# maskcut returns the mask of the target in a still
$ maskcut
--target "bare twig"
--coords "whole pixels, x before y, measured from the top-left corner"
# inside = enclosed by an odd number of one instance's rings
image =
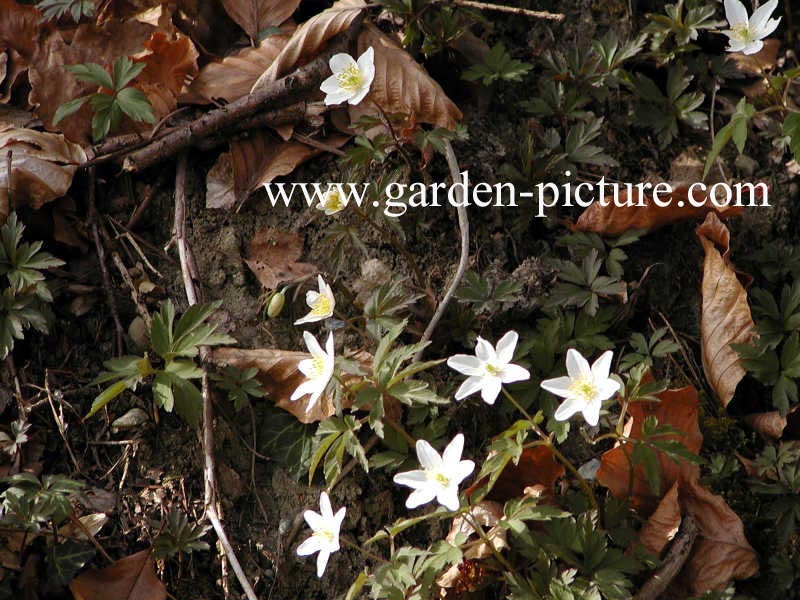
[[[283,78],[260,87],[246,96],[217,109],[208,112],[198,119],[176,129],[143,148],[129,154],[123,161],[123,170],[133,172],[142,170],[156,163],[185,150],[199,141],[234,125],[241,121],[254,115],[267,106],[279,113],[279,109],[287,107],[299,101],[309,92],[316,89],[329,69],[328,63],[331,56],[347,47],[361,25],[362,18],[355,19],[348,29],[336,36],[327,49],[311,62]]]
[[[501,12],[520,15],[538,19],[550,20],[560,22],[564,20],[565,16],[563,13],[553,13],[546,11],[541,11],[490,3],[471,0],[438,0],[438,3],[442,3],[449,4],[482,10]]]
[[[460,242],[461,246],[459,260],[456,272],[436,310],[421,338],[420,342],[424,343],[429,341],[435,328],[442,317],[459,284],[468,266],[469,254],[469,224],[465,202],[463,186],[455,185],[457,201],[456,207],[460,232]],[[454,152],[449,140],[444,140],[446,157],[454,185],[460,180],[460,169]],[[421,348],[414,357],[415,362],[420,360],[424,352],[424,348]]]
[[[691,514],[683,517],[679,531],[673,540],[669,550],[660,567],[643,586],[635,597],[635,600],[657,600],[663,593],[681,570],[688,559],[695,541],[699,533],[699,527],[695,518]]]
[[[218,513],[216,501],[216,485],[213,431],[213,408],[205,363],[209,353],[209,348],[204,346],[199,350],[203,361],[202,370],[201,387],[203,402],[203,412],[202,437],[204,453],[204,502],[205,512],[217,536],[225,556],[236,576],[248,600],[258,600],[256,595],[244,572],[226,533]],[[190,248],[185,238],[186,199],[185,188],[187,161],[185,153],[179,157],[176,170],[175,199],[174,239],[178,249],[186,296],[190,305],[195,305],[198,301],[198,292],[190,267],[194,260]]]
[[[137,312],[144,322],[147,330],[149,331],[151,327],[152,321],[151,317],[147,308],[141,299],[138,290],[121,258],[117,252],[112,252],[112,260],[131,293],[132,298],[136,307]]]
[[[112,288],[111,281],[106,265],[105,258],[105,251],[100,238],[96,205],[95,197],[96,189],[95,171],[93,167],[88,170],[87,184],[88,186],[89,220],[91,224],[92,234],[98,257],[104,289],[106,293],[108,305],[111,312],[115,327],[116,337],[117,355],[122,356],[124,347],[124,330],[121,323],[115,299]]]
[[[44,383],[47,399],[51,409],[59,434],[63,441],[75,469],[76,473],[81,473],[81,469],[77,459],[73,451],[66,435],[66,427],[63,414],[63,411],[56,411],[56,410],[49,384],[49,373],[46,369]]]

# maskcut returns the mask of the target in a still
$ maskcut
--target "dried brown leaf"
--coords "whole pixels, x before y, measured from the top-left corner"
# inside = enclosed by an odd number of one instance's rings
[[[674,188],[669,196],[663,193],[658,194],[659,201],[665,203],[668,197],[671,201],[669,206],[662,207],[655,204],[651,195],[647,194],[643,195],[635,188],[630,196],[631,207],[625,204],[630,200],[626,189],[620,190],[617,202],[620,206],[615,205],[614,196],[605,196],[606,206],[597,201],[586,208],[572,228],[576,231],[587,231],[609,236],[618,236],[627,230],[646,228],[653,230],[679,221],[700,218],[712,212],[724,217],[737,216],[743,213],[743,207],[730,205],[723,208],[716,207],[711,201],[705,201],[702,206],[693,206],[688,199],[688,186],[680,185]],[[694,202],[698,203],[705,197],[698,190],[694,190]]]
[[[739,354],[731,348],[731,344],[747,343],[752,339],[754,326],[746,292],[729,260],[730,233],[715,213],[708,213],[704,223],[695,230],[705,252],[702,285],[701,335],[702,364],[707,378],[719,401],[726,407],[731,400],[737,385],[745,374]]]
[[[145,550],[114,562],[111,566],[101,570],[94,570],[85,572],[76,577],[70,584],[70,589],[76,600],[165,600],[167,596],[166,589],[154,572],[154,564],[150,550]]]
[[[0,0],[0,103],[7,103],[18,79],[27,69],[37,48],[38,39],[43,28],[40,24],[41,15],[36,8],[17,4],[14,0]]]
[[[358,54],[362,54],[368,47],[373,47],[375,54],[375,75],[367,99],[355,106],[349,106],[351,124],[364,115],[381,116],[370,100],[378,104],[386,114],[400,113],[410,115],[416,123],[426,123],[453,130],[462,117],[461,111],[447,96],[441,87],[416,60],[394,41],[371,23],[366,23],[362,29],[358,39]]]
[[[252,40],[257,39],[259,33],[265,29],[278,26],[288,19],[300,4],[300,0],[220,0],[223,6],[228,14],[245,32]]]
[[[268,397],[276,406],[292,414],[302,423],[318,422],[332,416],[336,411],[332,396],[324,393],[309,411],[308,403],[309,395],[294,401],[290,400],[292,393],[306,378],[296,367],[300,361],[311,357],[309,353],[274,349],[256,349],[220,348],[213,351],[212,359],[215,364],[234,367],[239,369],[258,368],[257,378]],[[396,401],[386,402],[384,410],[395,419],[399,416],[400,408]],[[369,368],[372,358],[367,353],[358,353],[353,358],[361,363],[365,368]],[[353,403],[345,396],[342,403],[342,408],[349,408]]]
[[[551,496],[555,494],[555,482],[565,475],[565,469],[556,459],[552,451],[545,446],[537,446],[524,449],[517,464],[508,463],[485,498],[502,502],[514,498],[519,498],[526,495],[526,491],[536,490],[536,496]],[[465,492],[468,497],[475,491],[487,483],[487,477],[473,483]]]
[[[245,261],[264,288],[268,291],[276,289],[281,283],[298,281],[309,277],[318,271],[313,264],[298,262],[303,248],[303,241],[299,233],[291,232],[284,232],[271,228],[258,230],[253,238],[248,242]]]
[[[678,482],[675,482],[659,503],[655,510],[643,525],[639,532],[639,541],[647,551],[655,555],[659,556],[666,546],[678,532],[682,518],[678,498]]]
[[[207,175],[206,207],[211,208],[229,208],[246,200],[251,193],[263,185],[272,181],[279,176],[289,175],[298,165],[323,152],[319,149],[296,141],[277,140],[267,129],[261,129],[231,143],[229,152],[222,154]],[[349,140],[348,136],[336,135],[321,141],[331,146],[339,147]]]
[[[279,79],[316,56],[328,40],[347,29],[365,7],[366,3],[362,0],[339,0],[329,8],[311,18],[296,29],[288,42],[283,48],[270,67],[254,84],[253,89],[259,88],[269,82]]]
[[[601,465],[596,474],[597,482],[608,488],[614,497],[628,499],[632,507],[645,517],[650,516],[656,508],[661,498],[660,494],[674,485],[682,471],[693,468],[693,464],[682,461],[678,464],[665,454],[656,450],[659,464],[660,493],[656,493],[650,486],[641,465],[636,465],[631,476],[632,444],[622,443],[601,455]],[[642,440],[642,427],[646,417],[655,416],[661,425],[668,425],[682,434],[658,437],[662,440],[677,440],[691,452],[697,454],[703,444],[698,422],[699,401],[696,390],[690,385],[682,388],[665,391],[658,395],[660,402],[634,402],[629,409],[630,419],[626,426],[626,436],[635,440]]]
[[[10,150],[12,154],[11,182],[12,180],[13,206],[30,206],[38,210],[43,204],[65,195],[70,186],[78,165],[88,159],[81,147],[66,140],[63,135],[11,127],[0,130],[0,152],[4,158],[0,162],[0,206],[7,202],[9,176],[6,155]]]
[[[745,423],[762,436],[769,439],[792,439],[800,436],[800,406],[794,406],[786,416],[781,416],[778,411],[751,414],[744,417],[743,419]]]
[[[190,38],[180,35],[174,40],[169,40],[163,32],[155,31],[149,40],[145,42],[145,52],[137,56],[137,62],[144,62],[146,66],[135,81],[135,85],[145,93],[151,103],[156,119],[161,119],[176,109],[178,98],[184,88],[185,82],[197,74],[197,63],[198,53]]]
[[[248,47],[217,62],[210,63],[203,67],[199,74],[192,82],[186,94],[181,97],[181,102],[204,104],[220,99],[231,102],[249,94],[251,89],[260,76],[265,73],[291,37],[294,25],[283,33],[272,35],[261,41],[257,47]]]

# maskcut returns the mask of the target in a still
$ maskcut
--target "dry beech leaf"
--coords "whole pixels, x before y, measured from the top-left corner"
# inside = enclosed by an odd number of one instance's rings
[[[731,400],[737,385],[745,374],[738,353],[731,348],[731,344],[747,343],[752,339],[754,326],[746,292],[729,260],[730,232],[714,213],[709,213],[703,224],[696,229],[696,233],[703,247],[705,255],[702,280],[701,341],[702,363],[706,377],[720,402],[726,407]]]
[[[488,499],[504,502],[513,498],[519,498],[525,495],[534,495],[541,496],[554,495],[556,481],[565,475],[565,469],[556,459],[551,450],[545,446],[536,446],[531,448],[524,449],[516,466],[510,461],[505,467],[486,497]],[[476,490],[486,484],[489,478],[484,478],[473,483],[466,491],[468,497]]]
[[[4,157],[10,150],[12,154],[12,182],[15,206],[26,205],[36,209],[66,194],[71,184],[78,165],[87,160],[86,154],[81,147],[66,140],[63,135],[26,129],[10,127],[0,131],[0,152]],[[6,160],[1,160],[0,165],[0,207],[8,201],[7,195],[9,174]]]
[[[575,231],[587,231],[609,236],[618,236],[631,229],[648,228],[652,230],[680,221],[699,218],[711,213],[718,213],[724,217],[738,216],[743,213],[743,207],[731,205],[723,208],[716,207],[709,199],[700,207],[692,206],[688,199],[688,185],[677,185],[669,195],[659,192],[658,199],[663,203],[670,197],[670,206],[660,207],[654,203],[650,194],[645,194],[642,201],[642,195],[637,189],[633,189],[632,198],[632,206],[615,206],[613,195],[606,196],[607,206],[602,206],[599,202],[595,202],[585,209],[572,228]],[[628,201],[629,195],[625,188],[619,191],[618,203],[622,204]],[[694,190],[695,203],[705,199],[705,195],[698,190]],[[683,202],[683,206],[679,206],[679,202]],[[644,206],[639,206],[640,200]]]
[[[266,129],[260,129],[252,132],[246,137],[235,140],[230,145],[230,151],[222,154],[207,175],[207,185],[206,204],[207,208],[230,208],[239,203],[243,202],[258,188],[280,176],[289,175],[297,166],[324,151],[299,142],[278,140]],[[335,135],[320,141],[328,145],[338,148],[349,140],[349,136]]]
[[[174,40],[169,40],[163,32],[154,32],[151,37],[145,44],[145,52],[136,57],[136,62],[144,62],[146,66],[135,81],[135,86],[143,91],[151,102],[156,119],[160,119],[177,109],[177,100],[183,89],[186,81],[198,73],[197,64],[198,52],[189,38],[181,35]]]
[[[63,66],[91,62],[110,66],[119,56],[131,56],[141,51],[156,29],[151,25],[132,19],[128,21],[109,20],[101,28],[90,24],[80,24],[75,31],[71,43],[67,43],[58,31],[52,33],[38,47],[29,69],[31,88],[28,102],[35,107],[35,113],[51,129],[59,129],[70,140],[85,144],[91,143],[91,125],[92,111],[87,102],[76,114],[66,118],[54,128],[52,121],[55,112],[63,103],[97,91],[97,85],[78,82],[74,75],[65,71]],[[128,128],[117,132],[133,131],[131,122],[126,119]],[[150,125],[140,123],[141,127],[149,129]]]
[[[282,283],[298,281],[309,277],[317,272],[317,268],[313,264],[298,262],[303,249],[303,240],[298,232],[283,232],[273,228],[258,230],[247,245],[245,261],[263,287],[268,291],[274,290]]]
[[[700,533],[694,545],[691,557],[684,568],[680,578],[687,582],[693,596],[698,596],[709,590],[722,590],[732,579],[745,579],[756,575],[759,570],[757,556],[745,537],[741,519],[727,504],[723,498],[712,493],[698,482],[699,471],[696,467],[689,476],[682,476],[680,482],[680,503],[684,513],[693,515],[698,522]]]
[[[73,579],[69,586],[76,600],[165,600],[167,596],[166,588],[156,575],[154,571],[154,564],[150,550],[145,550],[114,562],[111,566],[101,570],[94,570],[85,572]]]
[[[437,578],[436,583],[439,587],[444,588],[440,598],[448,598],[452,596],[446,590],[451,590],[457,595],[459,591],[476,591],[491,580],[483,570],[474,568],[475,561],[482,559],[508,548],[505,530],[496,526],[503,517],[503,505],[497,502],[488,501],[484,500],[475,505],[471,506],[469,510],[470,520],[461,515],[454,518],[445,540],[451,544],[455,544],[459,534],[465,536],[467,540],[476,534],[472,523],[477,522],[486,533],[486,538],[491,541],[494,551],[485,540],[479,544],[471,546],[464,552],[462,561],[449,567],[444,573]]]
[[[221,3],[228,14],[245,32],[253,40],[257,39],[259,32],[271,27],[279,26],[291,16],[300,4],[300,0],[221,0]]]
[[[28,67],[36,50],[39,36],[41,30],[40,23],[41,16],[37,8],[17,4],[14,0],[0,0],[0,56],[3,57],[0,79],[0,102],[5,103],[10,99],[11,92],[18,78]]]
[[[663,440],[677,440],[691,452],[697,454],[702,446],[702,436],[698,423],[699,402],[696,390],[691,385],[682,388],[665,391],[658,395],[660,402],[649,402],[641,401],[632,403],[629,410],[630,418],[625,428],[625,435],[635,440],[641,439],[644,420],[649,416],[656,417],[660,425],[668,425],[682,434],[659,437]],[[629,444],[621,444],[603,453],[596,478],[599,483],[609,489],[614,497],[629,499],[631,506],[646,518],[656,509],[661,497],[650,486],[641,465],[636,465],[630,478],[630,455],[633,450]],[[677,464],[665,454],[656,450],[659,465],[660,493],[665,493],[678,479],[680,473],[694,466],[683,461]],[[632,484],[629,490],[629,480]]]
[[[655,554],[661,554],[678,529],[684,515],[692,515],[698,523],[699,533],[686,564],[664,597],[685,598],[691,596],[698,596],[710,590],[723,590],[733,579],[745,579],[758,574],[757,556],[745,537],[742,521],[720,496],[715,495],[699,483],[699,469],[694,466],[683,473],[661,501],[656,510],[640,531],[639,539],[646,548]]]
[[[380,115],[370,101],[375,101],[386,114],[399,113],[411,115],[416,123],[426,123],[453,130],[462,117],[462,113],[458,108],[447,96],[441,87],[411,55],[371,23],[366,23],[360,33],[358,40],[358,54],[362,54],[368,47],[374,47],[375,75],[367,98],[357,106],[349,106],[351,123],[355,123],[363,115]]]
[[[796,406],[785,416],[781,416],[778,411],[751,414],[744,417],[743,421],[755,431],[763,437],[770,439],[791,439],[800,437],[800,406]]]
[[[58,528],[58,536],[64,538],[70,538],[80,540],[88,540],[86,530],[93,536],[96,536],[108,521],[108,516],[104,513],[100,512],[86,515],[79,518],[83,528],[74,523],[70,522],[63,526]]]
[[[682,519],[678,498],[678,482],[675,482],[659,503],[655,510],[641,528],[638,535],[639,541],[646,550],[659,557],[667,545],[678,532]]]
[[[213,351],[212,359],[215,364],[243,369],[255,367],[258,371],[256,377],[275,406],[292,414],[302,423],[320,422],[336,413],[332,397],[324,393],[309,411],[307,395],[295,401],[290,400],[292,393],[306,378],[296,367],[300,361],[311,357],[309,353],[274,349],[254,349],[220,348]],[[384,406],[386,414],[398,419],[400,412],[399,402],[390,399]],[[369,370],[372,358],[368,353],[361,352],[352,357]],[[347,398],[343,398],[342,409],[348,408],[353,404]],[[355,380],[354,376],[345,376],[344,381]]]
[[[232,102],[249,94],[255,82],[267,70],[291,37],[292,28],[284,33],[272,35],[261,41],[257,47],[248,47],[217,62],[210,63],[203,67],[197,77],[193,80],[186,93],[181,98],[181,102],[188,103],[206,104],[218,99]]]
[[[738,71],[748,77],[760,77],[766,72],[775,67],[779,50],[781,45],[780,39],[775,38],[764,39],[763,48],[755,54],[747,55],[741,52],[728,53],[726,56],[728,61],[733,63]]]
[[[274,81],[286,75],[312,58],[316,56],[327,41],[348,28],[365,7],[366,3],[362,0],[339,0],[329,8],[312,17],[296,29],[288,42],[283,48],[270,67],[254,84],[253,89],[259,88],[269,82]]]

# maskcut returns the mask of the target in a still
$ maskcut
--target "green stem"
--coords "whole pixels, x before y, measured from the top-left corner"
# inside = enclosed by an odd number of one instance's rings
[[[404,427],[392,419],[384,415],[383,422],[387,424],[391,427],[405,439],[409,444],[413,449],[416,445],[416,440],[407,432]]]
[[[390,561],[369,552],[365,550],[360,546],[356,544],[348,539],[344,537],[340,536],[339,540],[344,545],[351,548],[356,550],[364,556],[372,560],[382,563],[389,563]]]

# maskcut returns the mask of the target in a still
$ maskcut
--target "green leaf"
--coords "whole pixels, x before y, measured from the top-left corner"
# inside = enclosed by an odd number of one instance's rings
[[[113,384],[104,390],[94,399],[89,412],[84,418],[85,419],[90,417],[105,406],[112,400],[121,394],[128,386],[130,380],[122,380]]]
[[[67,71],[73,73],[78,81],[86,83],[92,83],[110,90],[114,90],[114,85],[112,78],[103,66],[96,63],[83,63],[85,64],[68,65],[63,68]]]
[[[649,485],[651,489],[657,497],[660,493],[660,472],[658,458],[654,450],[644,443],[636,443],[633,450],[632,457],[632,463],[641,465]]]
[[[135,121],[144,122],[154,124],[156,121],[149,99],[140,89],[129,87],[119,91],[116,97],[116,102],[122,112],[123,112]]]
[[[55,586],[60,587],[68,585],[73,578],[82,567],[94,557],[95,549],[89,544],[70,539],[60,544],[53,545],[47,555],[47,568],[48,582]]]
[[[91,96],[87,95],[66,102],[60,105],[55,112],[53,119],[53,126],[57,125],[63,119],[75,113],[88,101]]]
[[[800,161],[800,113],[791,112],[787,115],[782,126],[782,131],[784,135],[790,138],[789,147],[796,161]]]
[[[137,76],[138,76],[147,65],[143,62],[132,62],[128,56],[122,56],[115,61],[113,68],[113,90],[119,92]]]

